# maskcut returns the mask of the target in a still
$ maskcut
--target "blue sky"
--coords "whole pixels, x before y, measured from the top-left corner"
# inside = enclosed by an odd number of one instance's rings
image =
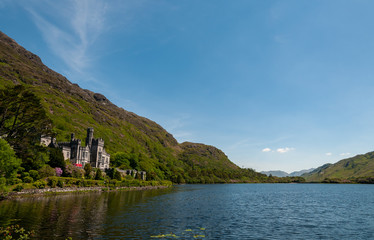
[[[223,150],[233,162],[242,167],[249,167],[258,170],[283,170],[287,172],[316,167],[328,162],[333,163],[344,158],[372,151],[374,143],[374,13],[374,2],[367,0],[284,0],[280,1],[246,0],[225,1],[217,0],[156,1],[152,0],[120,1],[79,0],[75,1],[1,0],[0,5],[0,29],[27,49],[40,56],[45,64],[82,87],[105,95],[116,105],[157,122],[173,135],[179,142],[190,141],[213,145]]]

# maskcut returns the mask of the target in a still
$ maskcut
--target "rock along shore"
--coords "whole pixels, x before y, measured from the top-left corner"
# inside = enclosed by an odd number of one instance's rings
[[[7,199],[12,199],[20,197],[34,196],[47,195],[54,195],[66,193],[81,192],[87,192],[100,191],[104,192],[113,191],[136,191],[156,189],[163,189],[171,187],[172,186],[167,186],[161,185],[159,186],[153,186],[131,187],[104,187],[100,186],[94,187],[73,187],[55,188],[33,189],[25,189],[18,192],[9,192],[5,197],[4,195],[2,200]]]

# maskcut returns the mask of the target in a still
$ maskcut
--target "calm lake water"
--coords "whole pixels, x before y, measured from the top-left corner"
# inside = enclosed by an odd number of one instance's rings
[[[21,199],[0,202],[0,225],[19,224],[30,230],[36,230],[36,239],[64,239],[69,236],[75,239],[156,239],[164,235],[167,240],[176,236],[180,239],[374,239],[374,185],[290,184],[226,184],[224,185],[189,185],[177,186],[170,189],[127,192],[93,193],[79,193],[64,195]]]

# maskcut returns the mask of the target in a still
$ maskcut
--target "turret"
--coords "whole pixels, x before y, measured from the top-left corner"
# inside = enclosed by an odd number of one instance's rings
[[[94,129],[92,128],[88,128],[87,131],[86,146],[87,146],[91,147],[92,145],[93,135]]]

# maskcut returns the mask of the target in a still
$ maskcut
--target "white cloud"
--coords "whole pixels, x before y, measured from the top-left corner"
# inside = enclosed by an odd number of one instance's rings
[[[347,156],[351,154],[352,153],[342,153],[338,155],[342,156]]]
[[[61,58],[68,67],[73,71],[78,72],[82,72],[89,67],[93,58],[90,54],[94,44],[98,37],[103,34],[107,8],[105,2],[100,0],[71,0],[67,2],[52,1],[52,2],[43,1],[35,4],[31,3],[26,5],[25,7],[31,15],[34,22],[41,32],[48,46],[57,56]]]
[[[330,152],[324,154],[327,156],[332,156],[332,153]]]
[[[279,153],[286,153],[290,151],[294,150],[294,148],[290,148],[286,147],[284,148],[278,148],[276,151]]]
[[[270,152],[272,150],[269,148],[265,148],[261,151],[264,152]]]

